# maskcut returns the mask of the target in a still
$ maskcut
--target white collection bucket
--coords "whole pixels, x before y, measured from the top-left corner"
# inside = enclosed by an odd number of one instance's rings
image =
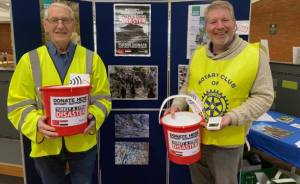
[[[173,98],[182,97],[187,98],[193,101],[197,105],[199,109],[201,109],[195,100],[189,96],[185,95],[174,95],[165,99],[161,106],[159,114],[159,123],[163,125],[164,132],[166,144],[168,152],[168,156],[171,161],[175,163],[184,165],[193,163],[199,160],[201,156],[201,134],[200,123],[203,122],[203,117],[198,114],[191,112],[175,112],[175,119],[171,118],[171,114],[167,114],[160,118],[161,112],[166,102]]]

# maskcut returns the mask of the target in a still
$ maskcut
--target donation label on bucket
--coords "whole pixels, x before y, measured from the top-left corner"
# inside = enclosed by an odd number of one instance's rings
[[[62,97],[50,97],[51,105],[51,126],[70,126],[79,125],[85,123],[87,120],[88,97],[88,95],[81,95],[83,96]]]
[[[169,150],[170,153],[177,156],[183,156],[185,157],[194,155],[200,151],[199,142],[200,142],[199,133],[199,129],[197,129],[197,130],[185,133],[183,133],[173,132],[168,130]]]

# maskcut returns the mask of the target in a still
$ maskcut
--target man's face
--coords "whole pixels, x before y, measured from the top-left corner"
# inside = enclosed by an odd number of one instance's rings
[[[57,7],[53,6],[55,7],[50,7],[48,10],[48,22],[47,20],[43,20],[43,24],[46,32],[48,32],[50,36],[52,42],[56,45],[60,45],[69,44],[72,34],[75,30],[76,26],[76,20],[72,20],[71,16],[70,15],[70,11],[64,8],[60,7]],[[57,19],[62,19],[60,20]]]
[[[206,30],[209,37],[213,44],[213,45],[218,46],[227,46],[232,40],[234,35],[234,31],[236,26],[236,20],[231,17],[229,9],[225,8],[217,8],[219,9],[214,9],[209,11],[207,15]]]

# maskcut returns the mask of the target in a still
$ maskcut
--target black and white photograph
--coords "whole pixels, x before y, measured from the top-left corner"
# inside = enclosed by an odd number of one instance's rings
[[[187,73],[188,65],[178,65],[178,94],[185,81],[185,78]]]
[[[108,76],[109,80],[112,99],[127,100],[156,100],[158,96],[158,90],[157,86],[158,80],[158,66],[136,66],[108,65]]]
[[[115,114],[115,137],[118,138],[149,138],[149,114]]]
[[[148,165],[149,163],[149,142],[115,142],[115,164],[118,165]]]
[[[115,56],[129,56],[150,57],[150,34],[151,12],[151,4],[114,4],[114,27],[115,49]]]

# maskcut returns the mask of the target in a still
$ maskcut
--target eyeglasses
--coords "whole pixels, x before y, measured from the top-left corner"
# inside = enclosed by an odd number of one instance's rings
[[[47,21],[52,25],[56,25],[60,22],[58,21],[61,20],[62,24],[66,25],[71,23],[71,21],[72,23],[74,19],[72,18],[64,18],[60,19],[56,18],[53,18],[49,19],[44,19]]]

